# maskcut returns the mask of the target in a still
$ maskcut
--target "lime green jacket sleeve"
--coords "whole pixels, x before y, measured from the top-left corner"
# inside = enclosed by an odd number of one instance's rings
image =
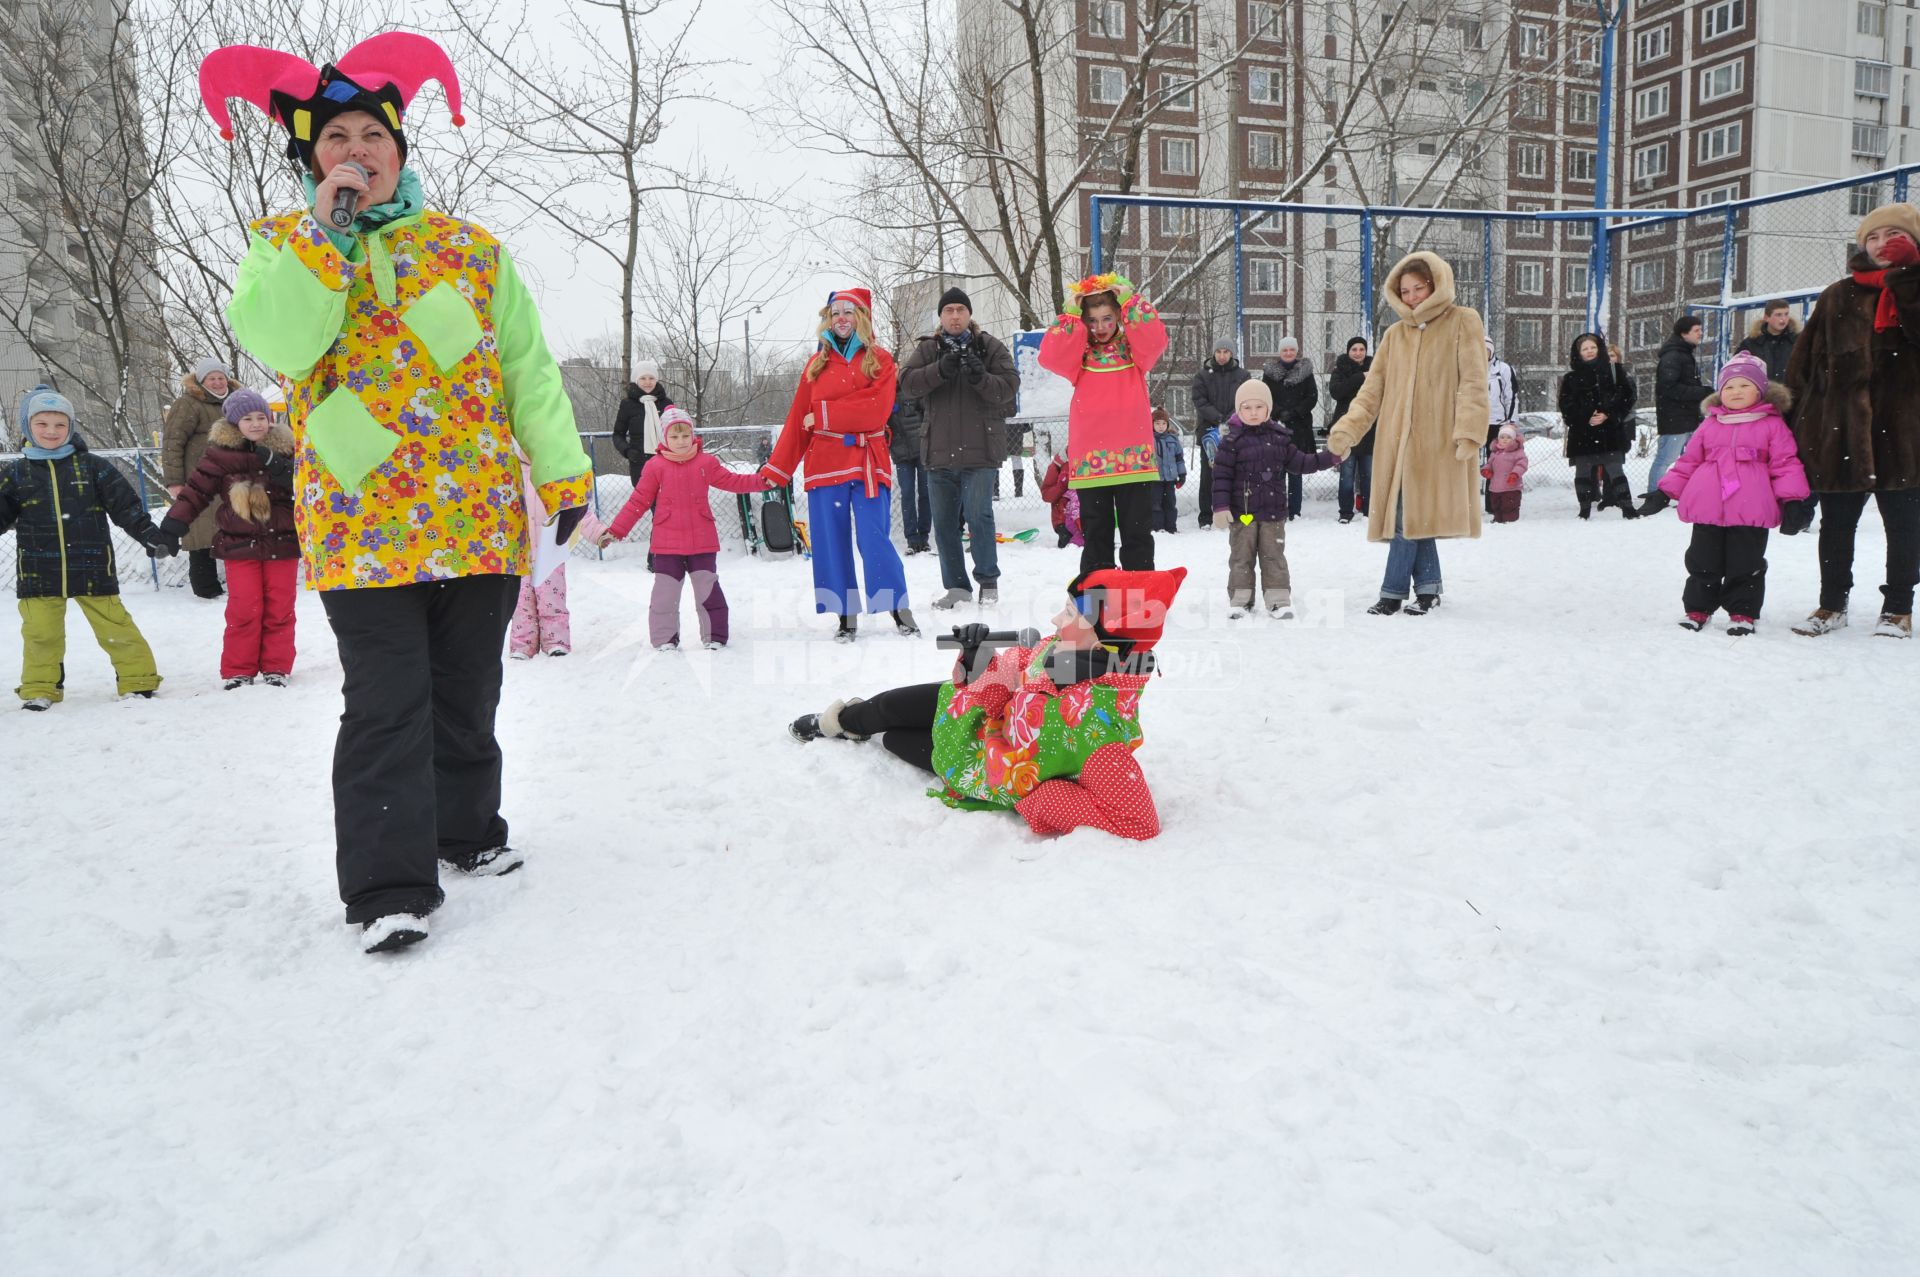
[[[533,481],[549,511],[585,504],[590,484],[591,463],[584,450],[558,366],[545,342],[535,301],[502,246],[491,306],[491,314],[511,432],[530,460]]]
[[[339,337],[346,315],[348,291],[358,269],[321,236],[308,216],[289,234],[285,247],[278,247],[254,230],[225,314],[239,343],[271,370],[293,380],[302,380]]]

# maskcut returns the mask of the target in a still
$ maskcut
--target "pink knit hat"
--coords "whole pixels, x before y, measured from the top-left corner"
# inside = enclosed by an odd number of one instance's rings
[[[669,407],[661,413],[660,422],[660,429],[663,436],[670,427],[677,424],[686,424],[690,429],[694,428],[694,421],[688,412],[676,405]]]
[[[1751,382],[1761,394],[1765,394],[1770,383],[1765,363],[1750,353],[1742,352],[1733,356],[1719,371],[1715,385],[1716,392],[1723,390],[1729,380],[1737,378]]]

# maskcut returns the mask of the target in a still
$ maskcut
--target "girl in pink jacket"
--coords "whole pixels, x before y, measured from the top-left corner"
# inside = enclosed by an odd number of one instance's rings
[[[1114,543],[1116,522],[1120,540],[1119,567],[1134,572],[1154,569],[1153,521],[1160,478],[1146,377],[1168,346],[1168,335],[1153,306],[1122,276],[1110,273],[1086,278],[1069,287],[1067,309],[1044,334],[1039,353],[1041,365],[1074,384],[1068,417],[1069,487],[1079,495],[1084,537],[1082,573],[1115,566]]]
[[[1692,540],[1684,560],[1689,574],[1683,592],[1684,628],[1700,631],[1717,608],[1728,610],[1730,635],[1752,634],[1764,598],[1768,530],[1781,524],[1782,503],[1808,499],[1809,486],[1793,436],[1782,415],[1790,400],[1785,385],[1770,385],[1764,362],[1745,352],[1730,359],[1716,378],[1716,393],[1705,401],[1705,419],[1690,439],[1682,456],[1665,474],[1647,504],[1656,511],[1677,499],[1680,520],[1694,524]]]
[[[729,610],[717,578],[718,533],[708,496],[709,488],[740,495],[760,491],[767,485],[759,475],[734,472],[704,450],[694,434],[692,419],[682,408],[670,407],[661,416],[663,440],[656,451],[655,463],[644,467],[640,483],[598,541],[601,547],[627,536],[648,508],[654,510],[650,544],[655,583],[649,606],[650,639],[658,651],[678,651],[681,583],[692,576],[701,638],[707,649],[724,648],[729,636]]]

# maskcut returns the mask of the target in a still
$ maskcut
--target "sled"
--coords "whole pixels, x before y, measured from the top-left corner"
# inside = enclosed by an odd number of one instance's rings
[[[1035,540],[1038,535],[1038,529],[1030,528],[1010,533],[996,533],[995,540],[997,544],[1022,543],[1029,543]],[[967,540],[971,543],[972,539],[970,535]]]

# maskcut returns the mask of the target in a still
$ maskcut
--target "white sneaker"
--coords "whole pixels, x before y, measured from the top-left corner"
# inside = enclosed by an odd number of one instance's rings
[[[361,942],[363,952],[369,954],[395,951],[406,948],[425,939],[428,934],[428,922],[425,916],[406,914],[393,914],[376,918],[363,924]]]

